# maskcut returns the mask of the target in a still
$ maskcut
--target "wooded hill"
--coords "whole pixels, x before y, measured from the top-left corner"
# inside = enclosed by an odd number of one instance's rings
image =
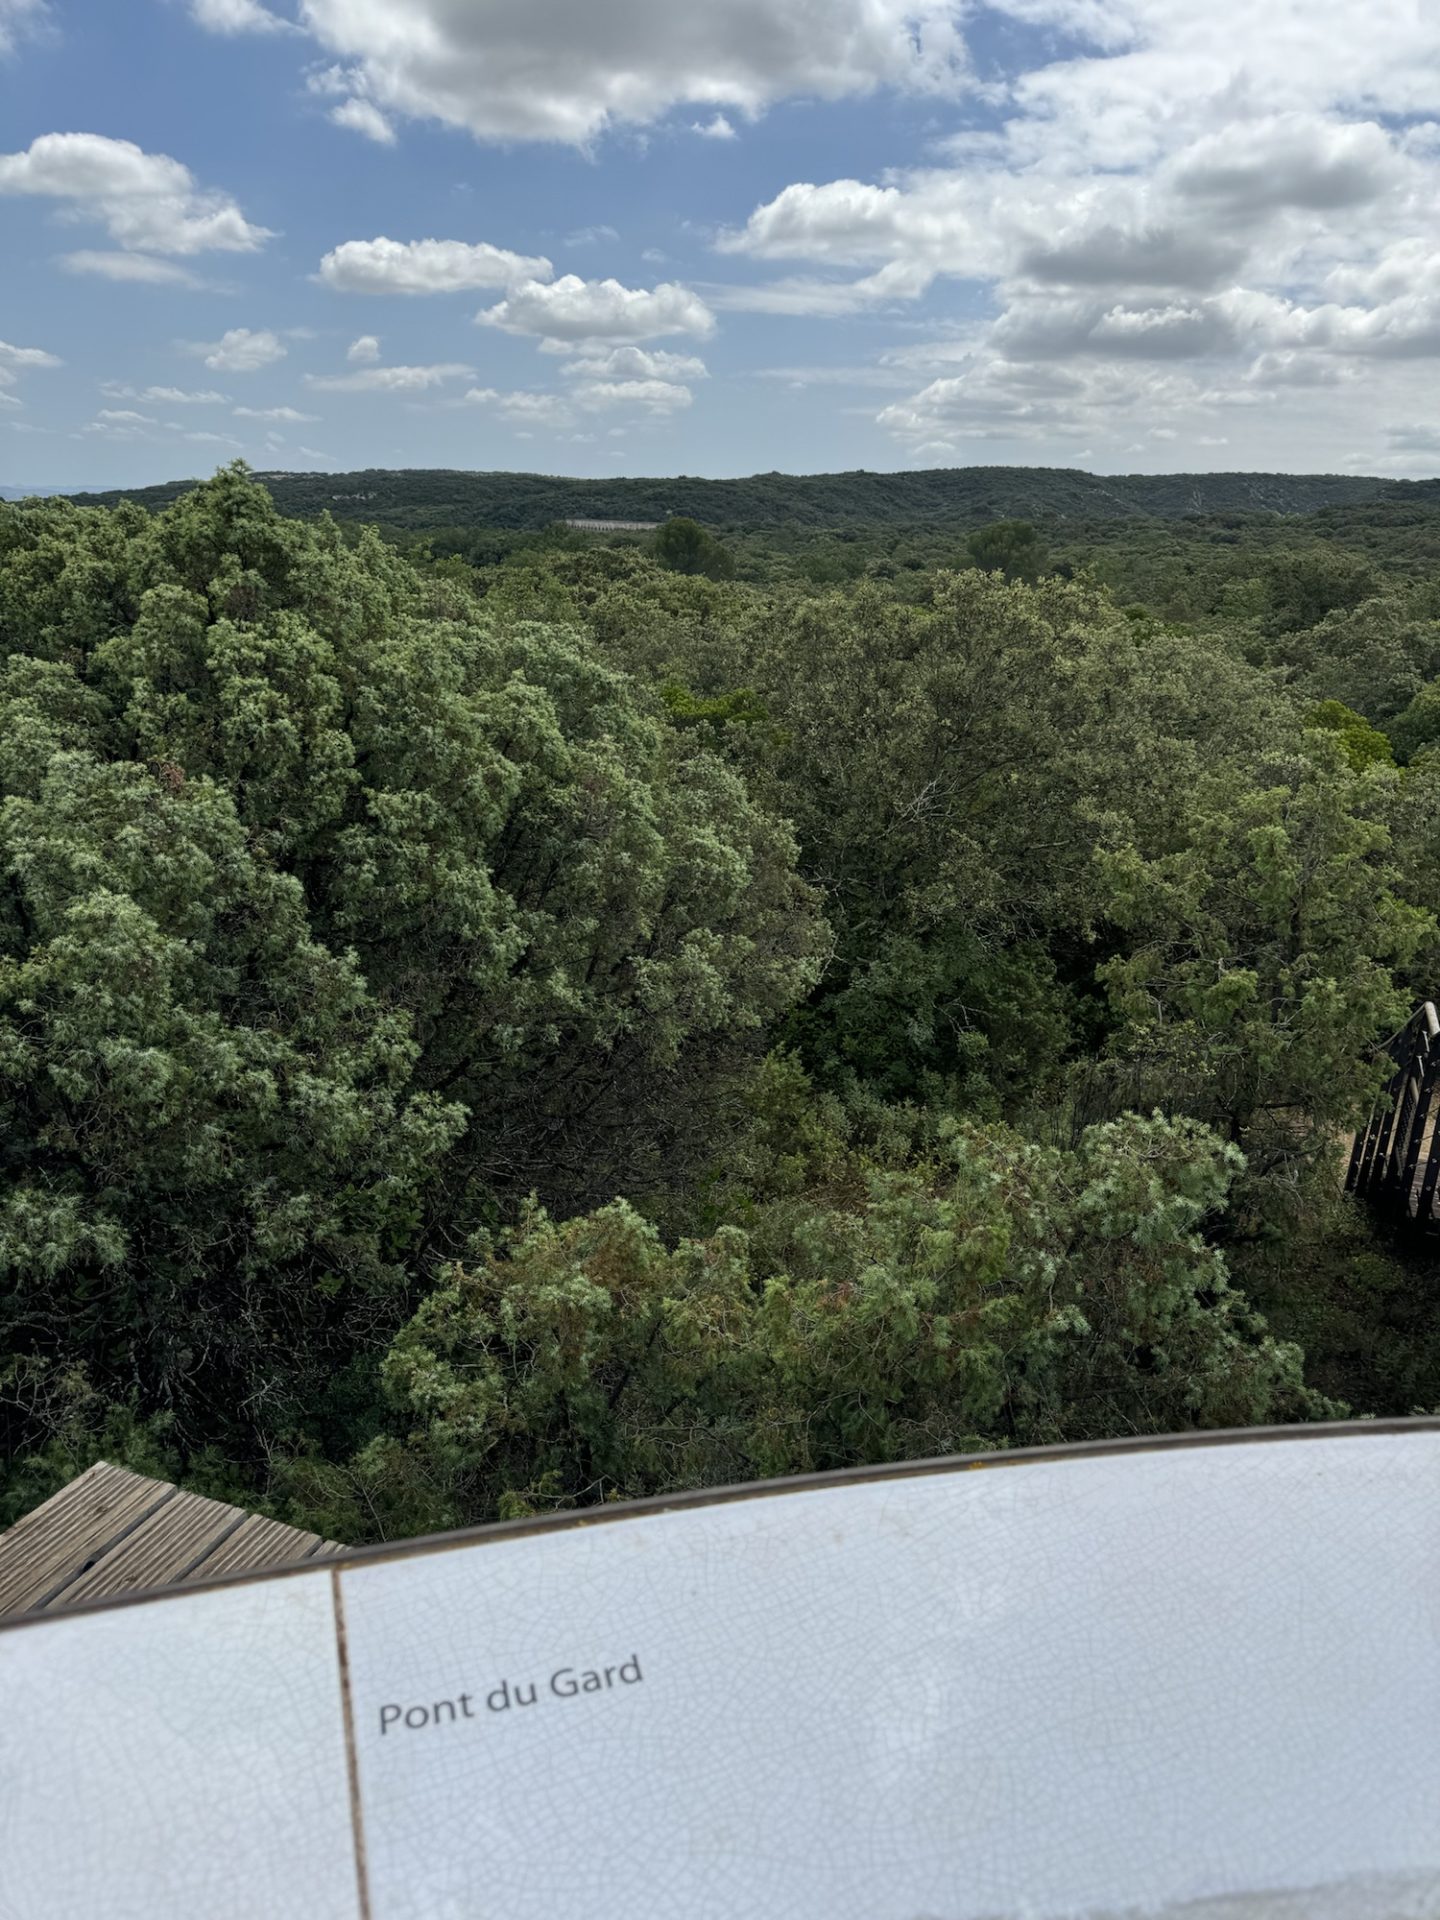
[[[725,481],[690,477],[576,479],[532,474],[434,470],[369,470],[340,474],[258,473],[282,512],[308,517],[321,512],[404,530],[457,524],[536,530],[568,517],[657,520],[681,514],[723,532],[756,532],[774,528],[976,527],[1014,516],[1042,522],[1143,518],[1172,519],[1194,514],[1243,513],[1301,514],[1386,500],[1440,500],[1440,482],[1398,482],[1378,477],[1242,473],[1100,476],[1066,468],[974,467],[893,473],[854,472],[801,476],[772,473]],[[150,487],[75,496],[84,504],[113,505],[126,497],[154,510],[168,505],[200,483],[190,478]]]

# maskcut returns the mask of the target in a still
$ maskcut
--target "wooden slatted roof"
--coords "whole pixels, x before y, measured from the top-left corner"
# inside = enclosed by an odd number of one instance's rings
[[[337,1543],[100,1461],[0,1536],[0,1617],[59,1610],[85,1602],[325,1558],[345,1550]]]

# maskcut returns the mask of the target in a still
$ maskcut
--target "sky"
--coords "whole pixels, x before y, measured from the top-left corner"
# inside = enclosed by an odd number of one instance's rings
[[[1119,472],[1238,469],[1440,475],[1440,0],[611,0],[0,0],[0,485],[113,486],[201,474],[236,456],[263,470],[428,466],[575,474],[708,474],[1020,464]]]

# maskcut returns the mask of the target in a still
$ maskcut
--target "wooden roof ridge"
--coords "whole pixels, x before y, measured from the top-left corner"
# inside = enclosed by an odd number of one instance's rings
[[[346,1551],[341,1544],[217,1500],[207,1498],[101,1460],[0,1534],[0,1620],[17,1615],[59,1611],[71,1605],[169,1586],[189,1585],[223,1575],[281,1568]]]

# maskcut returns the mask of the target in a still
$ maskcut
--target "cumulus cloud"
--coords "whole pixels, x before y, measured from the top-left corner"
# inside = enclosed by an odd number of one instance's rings
[[[603,349],[584,349],[568,358],[561,371],[568,375],[606,381],[694,380],[708,377],[705,363],[697,356],[677,353],[663,349],[647,349],[630,344]]]
[[[503,301],[475,315],[480,324],[557,343],[636,341],[680,333],[704,338],[715,329],[714,316],[698,296],[676,283],[663,283],[651,290],[627,288],[614,279],[590,282],[568,274],[548,285],[532,278],[511,289]]]
[[[294,31],[291,24],[268,10],[256,0],[191,0],[191,14],[197,24],[209,31],[229,36],[253,33],[270,34]]]
[[[243,373],[257,371],[285,357],[288,350],[273,330],[236,328],[228,330],[217,343],[195,343],[190,349],[203,357],[205,365],[216,371]]]
[[[573,390],[573,398],[578,405],[588,411],[600,411],[618,407],[634,408],[653,415],[666,415],[691,406],[693,398],[690,388],[682,383],[657,379],[634,379],[630,380],[581,380]]]
[[[372,100],[352,95],[332,108],[328,116],[332,123],[359,133],[377,144],[395,145],[397,137],[392,123]]]
[[[320,280],[337,291],[354,293],[419,295],[504,287],[527,281],[548,281],[554,270],[544,257],[527,257],[484,243],[431,239],[401,243],[382,236],[369,241],[347,241],[324,256],[319,269]]]
[[[732,141],[738,138],[736,130],[730,120],[722,113],[716,113],[709,121],[692,123],[692,131],[702,138],[717,141]]]
[[[424,365],[370,366],[350,374],[324,376],[306,375],[307,384],[318,390],[337,392],[419,392],[441,385],[449,381],[473,376],[474,369],[466,364],[445,363]]]
[[[1395,396],[1440,354],[1440,250],[1432,213],[1440,187],[1440,13],[1428,8],[1374,10],[1357,0],[1320,0],[1237,19],[1232,6],[1188,7],[1170,0],[999,0],[993,10],[1072,43],[991,90],[997,123],[936,143],[941,162],[866,179],[801,180],[781,189],[716,242],[725,256],[805,270],[706,292],[715,307],[824,318],[871,310],[968,282],[965,311],[977,316],[930,383],[879,416],[912,449],[956,448],[979,436],[1022,442],[1054,433],[1112,442],[1105,409],[1150,443],[1155,406],[1190,409],[1193,441],[1225,439],[1202,428],[1206,411],[1289,408],[1295,448],[1312,432],[1285,396],[1304,386],[1334,398],[1329,431],[1353,433],[1361,417],[1354,367]],[[1037,400],[1034,383],[1048,367],[1072,373],[1081,385],[1067,396]]]
[[[694,399],[690,388],[680,380],[663,378],[635,366],[628,376],[608,377],[595,371],[602,361],[598,358],[570,362],[562,371],[576,377],[566,393],[541,390],[498,391],[492,388],[471,388],[464,396],[466,403],[490,408],[513,426],[557,429],[574,425],[577,409],[582,415],[626,410],[638,417],[663,418],[689,407]],[[688,371],[701,363],[685,361],[683,356],[658,355],[656,359],[684,362]],[[640,354],[640,363],[653,357]],[[617,367],[627,364],[617,356]]]
[[[337,60],[352,97],[372,102],[381,112],[439,121],[487,140],[539,139],[585,145],[613,127],[654,125],[676,106],[709,107],[755,115],[788,96],[840,99],[884,86],[952,94],[967,72],[958,0],[741,0],[703,7],[672,4],[674,0],[626,0],[620,5],[576,4],[576,0],[530,0],[526,6],[477,5],[474,0],[302,0],[305,27]]]
[[[287,406],[255,409],[238,405],[231,410],[236,417],[265,421],[296,424],[305,423],[315,423],[319,417]]]
[[[537,390],[518,390],[503,392],[488,388],[470,388],[464,397],[467,403],[492,409],[513,426],[522,427],[536,426],[559,428],[573,424],[573,415],[569,403],[563,395]]]
[[[1169,178],[1177,195],[1204,203],[1219,216],[1249,218],[1287,207],[1325,213],[1372,203],[1400,180],[1404,167],[1391,137],[1374,122],[1347,123],[1295,112],[1229,127],[1198,139],[1178,156]]]
[[[378,337],[373,335],[361,335],[354,340],[347,351],[347,360],[354,365],[372,365],[378,363],[381,357],[380,343]]]
[[[166,155],[148,153],[132,142],[91,133],[53,133],[40,136],[24,151],[0,155],[0,194],[33,195],[57,199],[70,218],[94,220],[104,225],[119,248],[161,255],[188,255],[207,250],[253,251],[271,236],[268,230],[248,222],[230,196],[200,188],[187,167]]]

